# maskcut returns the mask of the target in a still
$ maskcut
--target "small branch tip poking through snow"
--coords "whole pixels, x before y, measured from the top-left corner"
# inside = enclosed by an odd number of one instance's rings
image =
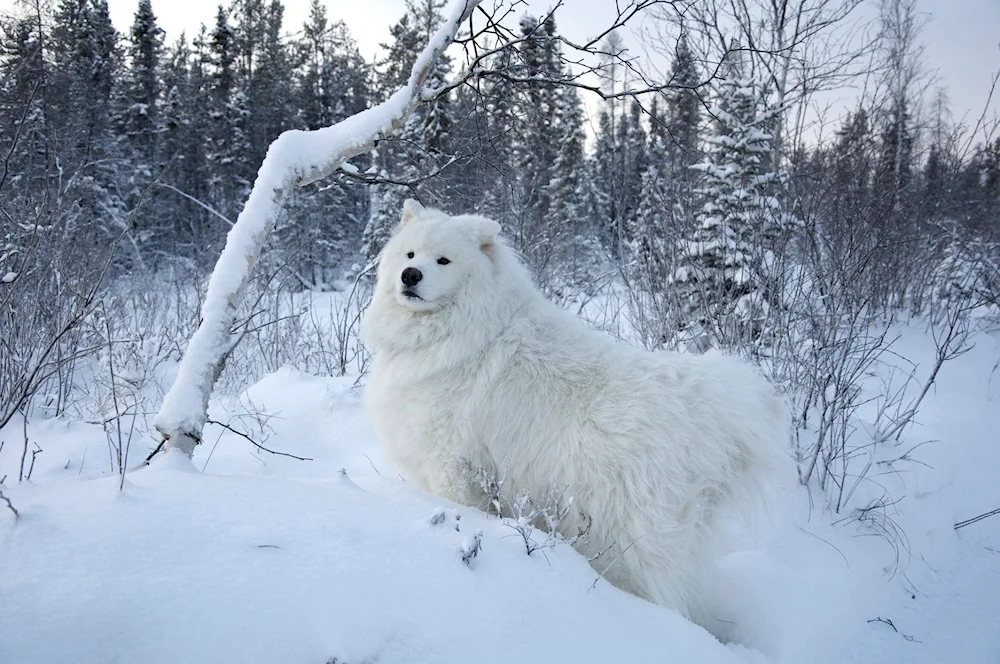
[[[464,540],[460,548],[461,557],[463,562],[468,566],[471,566],[471,560],[477,557],[482,548],[481,544],[484,531],[480,530],[475,532],[472,538]]]
[[[0,489],[0,500],[4,501],[9,509],[14,515],[15,521],[19,520],[20,516],[18,510],[14,506],[7,496]]]
[[[342,468],[338,471],[337,475],[341,482],[343,484],[349,487],[354,490],[361,491],[365,491],[362,487],[355,482],[353,480],[349,475],[346,468]]]
[[[901,636],[907,641],[917,643],[922,643],[922,642],[909,635],[900,632],[891,619],[879,617],[867,620],[868,624],[875,623],[881,623],[889,626],[893,631]]]

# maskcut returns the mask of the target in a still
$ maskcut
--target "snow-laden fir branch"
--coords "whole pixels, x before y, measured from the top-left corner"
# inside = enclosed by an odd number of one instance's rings
[[[481,0],[453,0],[447,19],[433,36],[413,66],[407,84],[384,102],[332,126],[313,131],[285,131],[270,145],[246,204],[228,235],[226,244],[211,276],[201,314],[202,322],[192,337],[174,380],[153,423],[165,439],[167,448],[177,448],[189,456],[200,441],[206,420],[209,398],[231,348],[231,330],[238,302],[266,239],[273,228],[283,200],[294,188],[320,180],[338,170],[347,160],[370,150],[376,142],[399,128],[421,100],[423,85],[435,62],[453,40],[462,22],[468,19]]]

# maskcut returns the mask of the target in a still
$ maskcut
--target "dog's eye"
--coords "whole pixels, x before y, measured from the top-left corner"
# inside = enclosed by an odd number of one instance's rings
[[[451,261],[445,257],[442,257],[437,260],[438,265],[448,265]]]
[[[412,251],[407,253],[407,258],[410,259],[414,258],[414,251],[413,253]]]

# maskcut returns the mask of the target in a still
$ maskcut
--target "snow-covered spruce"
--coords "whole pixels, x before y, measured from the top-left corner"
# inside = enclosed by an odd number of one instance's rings
[[[683,342],[699,351],[713,345],[751,347],[761,336],[768,309],[778,301],[769,272],[773,259],[772,242],[797,224],[793,217],[784,213],[772,189],[787,176],[767,168],[773,136],[769,129],[780,109],[767,109],[765,88],[756,81],[733,73],[720,83],[717,134],[709,138],[710,158],[692,167],[703,173],[704,183],[700,191],[703,201],[694,233],[679,243],[676,269],[671,279],[682,307],[679,333]]]

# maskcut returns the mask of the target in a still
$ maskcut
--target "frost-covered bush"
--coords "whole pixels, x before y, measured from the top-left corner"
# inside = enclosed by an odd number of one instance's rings
[[[997,247],[989,245],[977,239],[965,239],[953,230],[941,258],[935,266],[929,282],[930,296],[929,306],[932,317],[938,317],[950,307],[959,306],[984,307],[995,315],[1000,313],[1000,268],[995,258],[998,254]]]
[[[568,537],[560,533],[561,524],[572,514],[574,499],[566,494],[566,489],[554,485],[542,496],[532,497],[528,492],[522,491],[512,496],[505,490],[506,476],[497,477],[481,470],[478,475],[479,484],[486,497],[486,508],[499,517],[505,525],[514,530],[522,539],[527,555],[565,543],[571,546],[586,539],[589,529],[589,521],[574,534]]]

